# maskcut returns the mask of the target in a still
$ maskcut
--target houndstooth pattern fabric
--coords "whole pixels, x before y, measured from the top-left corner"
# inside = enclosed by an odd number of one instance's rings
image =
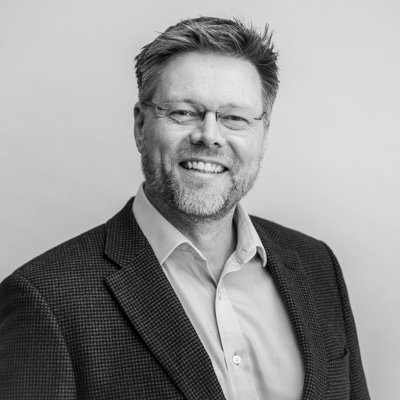
[[[224,396],[214,372],[211,362],[184,310],[161,268],[149,244],[137,225],[131,212],[132,199],[123,210],[105,224],[91,230],[47,252],[26,264],[3,281],[0,287],[0,398],[6,400],[70,400],[74,399],[97,400],[160,399],[223,400]],[[354,322],[341,270],[332,252],[321,242],[270,222],[253,217],[253,222],[266,249],[269,269],[286,305],[303,356],[306,373],[303,400],[368,400],[369,396],[362,367]]]

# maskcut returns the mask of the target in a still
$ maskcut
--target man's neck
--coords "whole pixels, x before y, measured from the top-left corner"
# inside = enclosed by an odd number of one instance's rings
[[[168,206],[167,204],[161,202],[157,202],[152,195],[145,190],[146,196],[153,206],[176,228],[195,245],[206,258],[210,269],[213,273],[217,281],[227,260],[234,251],[237,243],[237,234],[233,219],[235,209],[230,210],[227,214],[218,219],[194,218]]]
[[[233,220],[234,209],[229,214],[217,221],[208,221],[192,223],[188,220],[182,224],[180,220],[176,225],[177,220],[169,221],[194,244],[207,259],[209,267],[217,281],[227,260],[235,250],[237,242],[237,234]]]

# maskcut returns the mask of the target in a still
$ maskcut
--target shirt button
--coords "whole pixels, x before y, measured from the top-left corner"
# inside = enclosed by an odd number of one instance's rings
[[[237,355],[233,356],[233,362],[235,365],[239,365],[241,361],[241,357]]]

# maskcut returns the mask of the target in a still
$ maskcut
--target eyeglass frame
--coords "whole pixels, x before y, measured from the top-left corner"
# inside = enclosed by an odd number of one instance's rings
[[[202,109],[204,110],[199,111],[200,123],[204,120],[206,113],[209,112],[215,113],[215,115],[217,123],[218,123],[219,119],[218,115],[222,113],[217,110],[215,111],[210,110],[206,109]],[[156,103],[148,100],[146,101],[142,101],[141,104],[142,104],[149,107],[153,107],[160,110],[167,111],[167,109],[163,108],[162,105]],[[255,121],[260,121],[267,115],[267,111],[263,111],[263,113],[258,117],[252,117]],[[193,106],[200,106],[199,104],[182,102],[180,103],[185,104]],[[172,102],[167,102],[162,104],[173,104],[176,102],[170,103]],[[178,121],[174,121],[178,124],[181,123]],[[179,103],[181,102],[177,102],[175,103]]]

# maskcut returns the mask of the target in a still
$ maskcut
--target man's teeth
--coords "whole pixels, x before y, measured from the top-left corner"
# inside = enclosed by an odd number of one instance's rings
[[[188,161],[183,163],[184,168],[191,169],[195,169],[199,171],[206,172],[215,173],[219,173],[223,172],[224,168],[221,166],[217,164],[210,163],[206,163],[199,161],[200,162],[192,161]]]

